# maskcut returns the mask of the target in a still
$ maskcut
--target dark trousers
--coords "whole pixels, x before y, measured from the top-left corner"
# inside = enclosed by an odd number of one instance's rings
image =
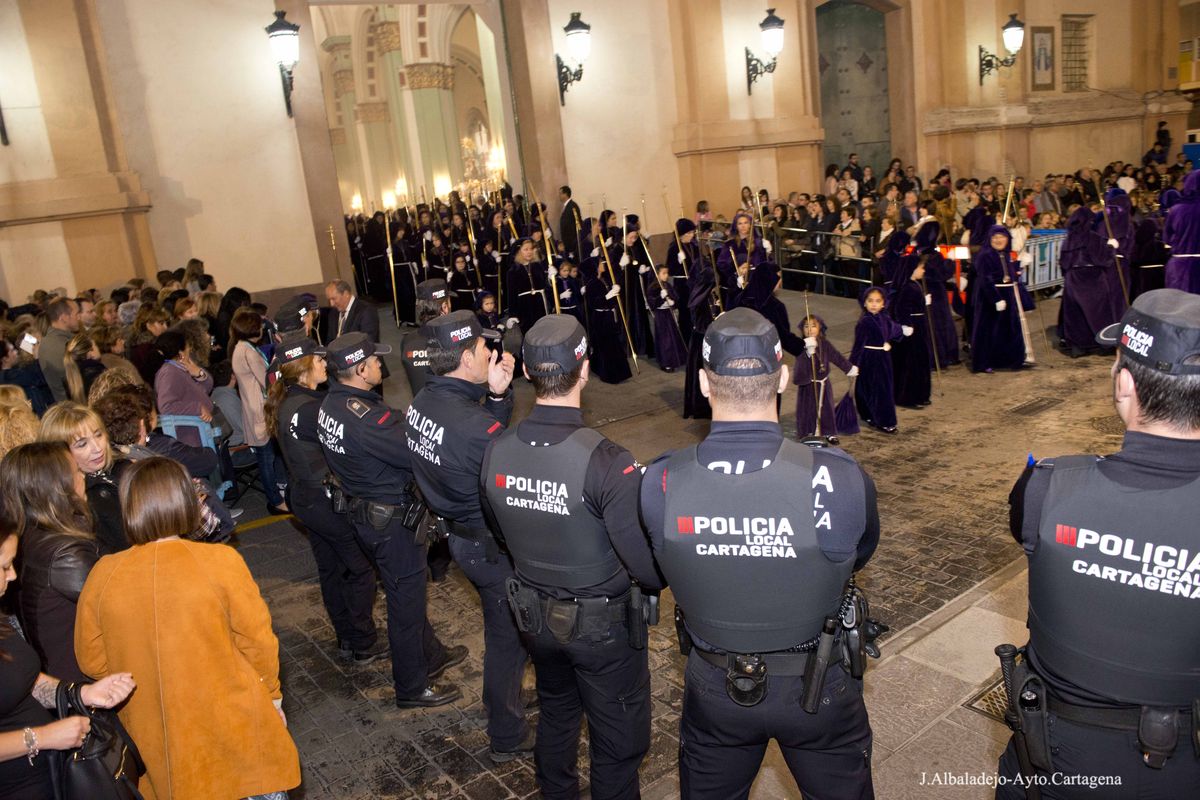
[[[1176,749],[1162,769],[1153,769],[1143,763],[1136,732],[1101,729],[1069,722],[1049,714],[1049,742],[1052,749],[1053,773],[1037,772],[1036,778],[1043,800],[1073,800],[1078,797],[1093,800],[1172,800],[1176,798],[1195,797],[1200,793],[1200,764],[1185,733],[1181,731]],[[1026,794],[1023,786],[1015,783],[1020,768],[1012,739],[1001,757],[998,768],[997,800],[1024,800]],[[1080,781],[1076,776],[1087,776],[1077,785],[1067,785],[1071,781]],[[1092,789],[1087,779],[1093,780],[1097,785]]]
[[[817,714],[802,711],[803,682],[801,677],[768,676],[767,694],[759,704],[748,708],[735,704],[725,692],[725,671],[705,662],[694,653],[689,658],[685,674],[685,690],[681,720],[680,785],[683,800],[747,798],[771,738],[776,740],[803,795],[824,800],[869,800],[874,797],[870,763],[872,738],[860,682],[848,677],[840,666],[832,666],[827,673]]]
[[[266,444],[250,448],[255,455],[259,469],[259,478],[263,488],[267,503],[271,506],[279,506],[285,501],[280,491],[278,484],[287,482],[288,478],[285,466],[273,442],[269,440]]]
[[[580,796],[577,764],[581,714],[587,716],[591,767],[591,796],[597,800],[640,797],[638,770],[650,745],[651,703],[647,651],[630,648],[625,624],[613,623],[608,638],[602,642],[574,641],[562,646],[545,627],[538,636],[525,636],[535,668],[540,710],[535,752],[537,780],[544,797],[550,800],[574,800]]]
[[[523,741],[528,729],[520,696],[524,668],[527,660],[527,654],[521,642],[507,599],[505,581],[515,575],[506,556],[501,555],[496,563],[487,563],[484,544],[453,535],[449,539],[451,556],[478,591],[482,608],[484,628],[483,681],[482,700],[488,714],[488,734],[493,748],[513,750]]]
[[[381,532],[364,523],[354,522],[359,542],[379,572],[386,599],[388,636],[391,653],[393,680],[398,699],[410,699],[419,696],[428,685],[429,664],[435,665],[446,658],[445,649],[432,630],[426,615],[425,547],[414,544],[413,532],[403,527],[398,520],[394,520]]]
[[[309,541],[317,566],[322,599],[340,645],[359,651],[367,650],[375,644],[377,636],[372,614],[376,591],[375,570],[359,542],[353,524],[348,515],[334,513],[329,499],[325,496],[323,487],[307,485],[293,480],[288,490],[291,510],[309,533]]]

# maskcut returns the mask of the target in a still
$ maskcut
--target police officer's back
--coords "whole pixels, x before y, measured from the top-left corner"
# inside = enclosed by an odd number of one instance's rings
[[[372,389],[383,380],[380,355],[390,353],[390,347],[373,343],[364,333],[350,333],[337,338],[328,347],[327,361],[333,381],[318,413],[319,435],[330,469],[340,481],[359,540],[381,574],[387,600],[389,641],[398,708],[437,706],[452,702],[461,695],[457,688],[432,683],[445,668],[465,658],[466,648],[447,650],[435,636],[426,618],[426,546],[414,540],[414,528],[423,508],[416,494],[401,413],[388,407]]]
[[[417,299],[416,306],[418,329],[406,333],[402,339],[401,348],[402,363],[408,380],[412,396],[416,396],[423,387],[428,376],[432,374],[430,370],[427,347],[428,331],[425,326],[429,321],[450,312],[449,290],[446,281],[441,279],[429,279],[418,284],[416,288]]]
[[[1094,791],[1059,781],[1040,788],[1043,799],[1094,796],[1130,798],[1194,797],[1200,794],[1200,744],[1197,725],[1200,699],[1200,531],[1200,296],[1165,288],[1141,294],[1119,322],[1101,331],[1096,341],[1118,350],[1113,381],[1114,404],[1127,430],[1120,452],[1107,457],[1079,456],[1043,460],[1023,473],[1010,496],[1012,534],[1023,544],[1029,560],[1029,640],[1025,664],[1014,669],[1012,710],[1020,729],[1001,758],[998,772],[1008,779],[1032,770],[1047,779],[1054,775],[1119,782],[1119,786]],[[1023,790],[1011,784],[997,788],[997,798],[1024,798]]]
[[[762,315],[743,307],[720,316],[704,334],[701,387],[714,408],[711,434],[698,445],[661,458],[648,467],[641,486],[641,510],[656,555],[686,626],[680,626],[681,646],[689,653],[681,728],[680,774],[683,797],[747,797],[770,738],[776,739],[804,795],[825,798],[873,797],[870,769],[871,734],[861,692],[862,655],[872,647],[861,594],[845,590],[853,572],[867,561],[878,542],[878,521],[873,483],[849,456],[835,449],[814,449],[785,439],[778,424],[775,397],[786,388],[788,377],[777,332]]]
[[[442,520],[441,527],[449,533],[450,553],[479,593],[484,622],[483,701],[487,709],[492,761],[500,762],[532,752],[532,740],[520,696],[522,676],[527,657],[505,599],[505,581],[513,575],[511,566],[486,525],[480,502],[479,475],[486,445],[502,432],[512,413],[512,355],[500,356],[486,344],[500,340],[497,332],[483,329],[474,313],[462,309],[427,322],[427,346],[432,374],[406,411],[407,435],[414,474],[429,508]]]
[[[524,368],[538,398],[531,415],[489,444],[481,476],[487,508],[512,555],[516,576],[508,585],[509,601],[534,661],[541,709],[536,748],[538,781],[546,798],[578,796],[577,747],[581,714],[587,714],[591,749],[591,787],[594,798],[638,797],[638,767],[649,747],[651,708],[645,628],[651,601],[642,594],[662,588],[636,508],[641,471],[629,452],[584,425],[579,400],[588,379],[588,342],[581,324],[571,315],[550,315],[539,320],[525,336],[523,347]]]

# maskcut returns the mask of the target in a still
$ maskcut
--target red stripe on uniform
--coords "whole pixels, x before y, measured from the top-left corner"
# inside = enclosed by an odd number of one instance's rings
[[[488,428],[487,433],[490,434],[494,433],[498,429],[502,427],[501,423],[497,421],[493,425]]]
[[[392,410],[388,410],[377,422],[377,424],[383,424],[390,416]]]
[[[665,466],[662,475],[662,490],[664,494],[667,490],[667,470]]]
[[[629,466],[623,470],[622,475],[626,475],[634,471],[634,465]]]

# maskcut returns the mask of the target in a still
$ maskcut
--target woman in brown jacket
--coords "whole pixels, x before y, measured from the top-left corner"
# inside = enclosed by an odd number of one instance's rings
[[[85,672],[98,677],[122,670],[138,675],[138,688],[119,714],[146,762],[147,772],[139,787],[147,800],[233,800],[251,797],[282,797],[300,782],[298,753],[286,729],[280,688],[278,646],[267,607],[241,556],[228,546],[190,542],[179,537],[195,529],[199,518],[196,497],[184,468],[170,459],[155,457],[133,463],[121,484],[121,504],[131,548],[99,560],[80,596],[75,633],[76,654]]]

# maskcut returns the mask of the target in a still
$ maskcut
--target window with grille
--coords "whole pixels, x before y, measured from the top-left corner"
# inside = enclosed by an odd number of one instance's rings
[[[1069,15],[1061,18],[1062,64],[1063,91],[1086,91],[1088,86],[1091,16]]]

